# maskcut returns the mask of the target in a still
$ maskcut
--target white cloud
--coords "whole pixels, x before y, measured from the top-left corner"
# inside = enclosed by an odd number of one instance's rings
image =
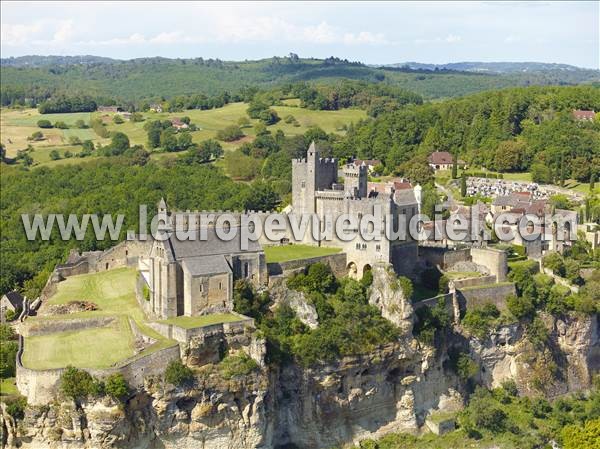
[[[458,43],[462,41],[462,37],[458,35],[451,34],[446,35],[446,37],[426,38],[415,39],[413,43],[420,44],[442,43],[445,44],[453,44]]]
[[[58,27],[53,36],[53,41],[58,43],[60,42],[64,42],[68,41],[72,37],[74,33],[73,22],[72,20],[66,20],[59,24]]]
[[[461,36],[458,36],[453,34],[449,34],[444,40],[448,43],[456,43],[461,41],[462,40]]]
[[[40,23],[35,23],[30,25],[20,24],[16,24],[2,23],[0,32],[2,44],[12,46],[22,45],[28,43],[36,35],[41,31],[42,27]]]

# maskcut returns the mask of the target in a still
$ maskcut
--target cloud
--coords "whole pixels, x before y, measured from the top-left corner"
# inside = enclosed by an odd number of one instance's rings
[[[59,43],[68,41],[72,37],[74,33],[73,22],[72,20],[67,20],[61,22],[58,27],[53,36],[53,41]]]
[[[449,34],[444,40],[448,43],[456,43],[461,41],[463,39],[459,36],[451,34]]]
[[[15,24],[3,23],[0,30],[1,40],[3,45],[14,46],[22,45],[27,43],[43,29],[39,22],[30,25],[20,24]]]

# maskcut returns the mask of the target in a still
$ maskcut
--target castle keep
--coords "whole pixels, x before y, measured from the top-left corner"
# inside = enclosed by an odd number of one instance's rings
[[[315,214],[320,220],[322,235],[332,236],[332,239],[316,238],[307,234],[303,243],[318,245],[340,247],[347,255],[349,276],[361,278],[366,268],[370,269],[373,263],[378,261],[392,263],[397,273],[410,274],[417,257],[417,242],[411,239],[408,230],[408,224],[413,216],[419,213],[420,187],[411,188],[410,184],[400,182],[368,183],[368,168],[365,164],[357,165],[350,163],[343,166],[343,183],[338,182],[338,164],[335,159],[321,158],[313,141],[308,150],[306,159],[293,159],[292,182],[292,213],[297,215],[308,214]],[[360,237],[358,229],[353,230],[357,237],[349,241],[340,240],[335,234],[335,219],[344,213],[359,218],[375,214],[377,208],[381,213],[379,217],[381,221],[373,224],[373,228],[381,230],[381,238],[367,241]],[[384,234],[388,224],[395,230],[402,225],[401,216],[405,219],[407,241],[389,241]],[[334,219],[333,223],[327,220],[326,216]]]

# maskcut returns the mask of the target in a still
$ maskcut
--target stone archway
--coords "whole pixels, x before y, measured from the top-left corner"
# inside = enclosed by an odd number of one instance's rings
[[[365,276],[366,273],[371,271],[372,268],[370,264],[365,264],[363,267],[361,275],[361,278]]]
[[[347,268],[348,276],[352,278],[357,278],[358,273],[358,269],[357,264],[351,261],[351,262],[348,263]]]

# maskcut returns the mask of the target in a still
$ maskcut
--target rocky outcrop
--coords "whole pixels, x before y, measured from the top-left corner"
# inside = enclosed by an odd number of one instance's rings
[[[387,319],[399,327],[404,335],[411,335],[413,324],[413,309],[409,298],[406,297],[399,282],[389,264],[376,263],[372,268],[373,280],[370,291],[369,303],[379,308],[383,317]]]
[[[315,306],[307,301],[303,292],[302,292],[286,288],[284,281],[282,281],[272,286],[270,291],[271,297],[274,303],[272,308],[274,308],[281,304],[291,307],[300,321],[310,328],[315,329],[318,325],[318,315]]]
[[[495,330],[483,341],[472,337],[468,342],[473,357],[482,367],[479,376],[483,384],[489,387],[496,387],[506,380],[513,380],[522,394],[538,394],[542,392],[550,396],[554,396],[589,388],[594,374],[600,371],[600,337],[598,331],[598,316],[570,315],[558,318],[545,314],[541,314],[543,322],[548,332],[548,340],[544,347],[535,347],[527,337],[525,328],[518,323],[502,326]]]
[[[78,405],[68,401],[54,403],[43,407],[29,407],[16,435],[24,448],[52,448],[97,449],[105,448],[228,449],[270,447],[272,431],[267,415],[269,395],[267,377],[264,371],[226,381],[225,382],[216,370],[204,369],[197,377],[197,384],[191,388],[177,388],[162,382],[149,382],[144,390],[129,399],[125,405],[120,405],[107,398]]]

